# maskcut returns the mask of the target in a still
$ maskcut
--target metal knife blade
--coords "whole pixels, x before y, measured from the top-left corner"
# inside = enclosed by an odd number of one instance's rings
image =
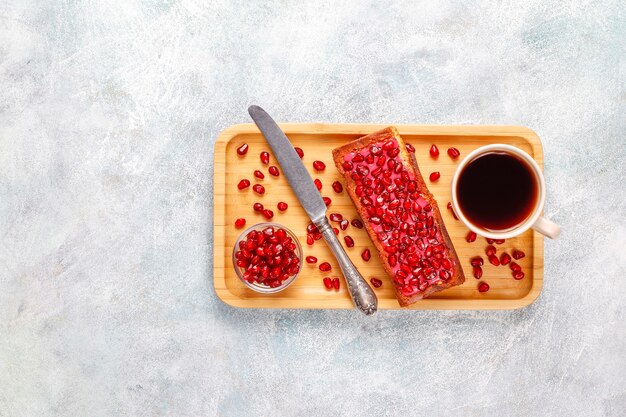
[[[259,106],[253,105],[248,108],[250,115],[264,135],[280,165],[283,172],[301,204],[307,213],[314,224],[325,216],[327,208],[309,173],[289,140],[284,133],[272,118]]]

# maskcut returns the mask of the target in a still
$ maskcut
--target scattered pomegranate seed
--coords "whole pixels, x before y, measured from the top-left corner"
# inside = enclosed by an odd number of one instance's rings
[[[294,147],[294,148],[296,152],[300,158],[301,160],[304,156],[304,153],[302,149],[299,147]]]
[[[259,179],[264,179],[265,177],[265,176],[261,171],[257,170],[255,170],[254,173],[254,177],[258,178]]]
[[[415,153],[415,149],[414,146],[408,143],[406,143],[405,146],[407,151],[411,153]]]
[[[326,167],[326,165],[321,161],[317,160],[313,162],[313,168],[317,171],[324,171]]]
[[[468,232],[468,233],[466,237],[466,241],[469,243],[473,242],[476,240],[477,236],[475,232],[472,231]]]
[[[329,262],[324,262],[319,265],[319,269],[324,272],[327,272],[331,270],[332,268]]]
[[[488,256],[488,259],[491,264],[495,266],[499,266],[500,264],[500,262],[497,256],[493,255],[489,255],[491,256]]]
[[[520,266],[515,262],[511,262],[509,266],[512,271],[520,271],[522,270],[521,266]]]
[[[273,211],[268,209],[264,209],[262,213],[263,215],[266,219],[269,219],[273,218],[274,215]]]
[[[312,245],[314,244],[314,240],[312,235],[308,234],[307,237],[307,245]]]
[[[499,245],[503,244],[505,243],[505,239],[495,239],[494,242]]]
[[[326,206],[329,207],[332,202],[332,200],[328,197],[323,197],[323,200]]]
[[[351,222],[352,226],[358,229],[362,229],[364,226],[361,220],[359,219],[353,219]]]
[[[472,266],[482,266],[484,263],[483,258],[479,256],[478,256],[471,258],[470,262]]]
[[[490,285],[485,282],[480,282],[478,286],[478,291],[482,293],[485,292],[489,291],[490,287],[488,286]]]
[[[448,202],[447,205],[447,207],[451,212],[455,220],[459,220],[455,213],[451,204],[451,202]]]
[[[485,238],[487,242],[487,243],[491,245],[495,243],[495,240],[490,238]]]
[[[430,181],[433,182],[437,181],[440,177],[440,172],[436,171],[434,172],[432,172],[429,177]]]
[[[339,290],[340,288],[340,282],[339,278],[335,277],[332,281],[332,284],[335,290]]]
[[[317,263],[318,259],[316,257],[312,256],[308,256],[305,258],[307,263],[312,264]]]
[[[380,279],[373,277],[370,280],[371,284],[376,288],[380,288],[381,287],[383,283]]]
[[[371,253],[369,249],[365,249],[361,254],[361,258],[365,261],[368,262],[371,258]]]
[[[260,153],[260,159],[263,164],[267,165],[269,164],[269,160],[270,156],[268,152],[264,151]]]
[[[349,223],[348,220],[344,219],[345,220],[340,221],[339,226],[341,230],[345,231],[348,227]]]
[[[354,241],[352,237],[348,235],[346,235],[345,237],[344,235],[344,240],[347,247],[352,248],[350,247],[354,247]]]
[[[261,195],[265,193],[265,188],[264,186],[259,184],[256,184],[252,186],[254,192]]]
[[[237,186],[239,190],[242,190],[250,186],[250,181],[246,179],[242,179],[238,184],[238,186]]]
[[[333,230],[335,235],[339,235],[339,229],[335,227],[333,227]]]
[[[234,224],[236,228],[240,228],[244,227],[246,223],[246,219],[244,218],[237,218]]]
[[[268,168],[268,172],[273,176],[277,176],[276,177],[280,175],[279,169],[275,166],[271,166]]]
[[[331,213],[329,217],[331,221],[335,222],[339,222],[343,220],[343,216],[341,214],[337,213]]]
[[[520,270],[521,271],[514,271],[513,270],[512,275],[515,280],[520,280],[524,278],[525,276],[524,272]]]
[[[253,208],[255,212],[261,212],[265,209],[264,208],[263,204],[257,202],[253,204]]]
[[[332,281],[330,277],[325,277],[324,279],[323,277],[323,282],[326,289],[332,289],[333,287]]]
[[[288,207],[288,204],[285,202],[279,202],[277,205],[278,210],[281,211],[286,211]]]
[[[496,252],[496,248],[494,246],[490,245],[486,247],[486,255],[491,256],[495,255]]]
[[[457,159],[460,155],[460,151],[456,148],[452,147],[447,150],[448,155],[453,159]]]
[[[319,179],[315,179],[314,182],[315,185],[319,192],[320,191],[322,190],[322,183]]]
[[[512,253],[513,258],[517,260],[521,259],[521,258],[525,257],[525,253],[523,251],[516,249],[514,249]]]
[[[511,258],[509,254],[505,252],[503,252],[500,257],[500,264],[502,265],[506,265],[510,263],[511,262]]]
[[[244,143],[236,149],[238,155],[242,156],[246,154],[248,151],[249,147],[247,143]]]
[[[474,266],[473,269],[473,275],[476,279],[480,279],[482,277],[483,273],[481,266]]]
[[[429,154],[430,152],[431,157],[436,158],[439,156],[439,151],[438,147],[434,144],[433,144],[430,149]]]
[[[337,193],[341,193],[343,190],[343,185],[338,181],[334,181],[332,185],[333,190]]]

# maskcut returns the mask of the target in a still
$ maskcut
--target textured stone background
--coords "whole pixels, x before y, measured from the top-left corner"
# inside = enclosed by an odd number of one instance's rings
[[[626,412],[626,201],[625,197],[626,65],[626,10],[623,1],[502,1],[341,2],[169,1],[59,1],[5,0],[0,6],[0,416],[400,415],[623,416]],[[549,194],[545,213],[565,228],[560,240],[545,242],[545,289],[536,303],[519,311],[451,312],[383,312],[370,319],[350,311],[252,311],[231,309],[219,302],[212,289],[212,148],[217,133],[231,124],[248,121],[246,106],[258,102],[282,121],[519,124],[533,128],[543,140]]]

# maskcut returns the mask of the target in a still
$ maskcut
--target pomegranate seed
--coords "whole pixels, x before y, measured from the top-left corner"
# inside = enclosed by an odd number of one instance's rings
[[[434,172],[432,172],[429,177],[430,181],[433,182],[437,181],[440,177],[440,172],[436,171]]]
[[[323,282],[326,289],[332,289],[333,287],[332,281],[330,277],[325,277],[324,279],[323,277]]]
[[[522,268],[515,262],[511,262],[509,266],[512,271],[521,271]]]
[[[276,176],[276,177],[280,175],[278,168],[275,166],[271,166],[268,168],[268,172],[271,174],[269,175]]]
[[[258,203],[254,203],[253,208],[255,212],[261,212],[265,209],[264,208],[263,204],[256,202]]]
[[[505,243],[505,239],[495,239],[494,242],[499,245],[503,244]]]
[[[348,220],[344,219],[345,220],[340,221],[339,226],[341,230],[345,231],[348,227],[349,223]]]
[[[307,245],[312,245],[314,244],[314,240],[312,235],[308,234],[307,237]]]
[[[486,247],[486,255],[491,256],[495,255],[496,252],[496,248],[494,246],[490,245]]]
[[[415,153],[415,149],[414,146],[408,143],[406,143],[405,146],[407,151],[411,153]]]
[[[237,218],[234,224],[236,228],[241,228],[245,226],[246,222],[245,218]]]
[[[262,213],[263,215],[266,219],[269,219],[273,218],[274,215],[273,211],[268,209],[264,209]]]
[[[487,242],[487,243],[491,245],[495,243],[495,240],[490,238],[485,238]]]
[[[352,237],[348,235],[346,235],[345,237],[344,235],[344,240],[347,247],[352,248],[350,247],[354,247],[354,241]]]
[[[380,279],[373,277],[370,280],[371,284],[376,288],[380,288],[381,287],[383,283]]]
[[[361,220],[359,219],[353,219],[351,222],[352,226],[358,229],[362,229],[364,226]]]
[[[247,143],[243,143],[243,144],[239,146],[236,150],[238,155],[242,156],[246,154],[248,151],[249,147]]]
[[[279,202],[277,205],[278,210],[281,211],[286,211],[288,207],[288,204],[284,202]]]
[[[371,258],[371,253],[369,249],[365,249],[361,254],[362,259],[366,262],[368,262]]]
[[[478,291],[482,293],[489,291],[490,287],[489,286],[486,282],[480,282],[478,286]]]
[[[436,158],[439,156],[439,151],[438,147],[434,144],[433,144],[430,149],[429,154],[430,152],[431,157]]]
[[[473,242],[476,240],[477,236],[475,232],[472,231],[468,232],[468,233],[466,237],[466,241],[469,243]]]
[[[493,265],[495,266],[499,266],[500,264],[500,262],[497,256],[493,255],[490,255],[488,258],[489,262]]]
[[[483,258],[479,256],[478,256],[471,259],[470,262],[472,266],[482,266],[484,262],[483,263]]]
[[[447,150],[448,155],[453,159],[457,159],[460,155],[460,151],[456,148],[452,147]]]
[[[299,147],[294,147],[294,148],[296,152],[300,158],[301,160],[304,156],[304,153],[302,149]]]
[[[331,265],[327,262],[324,262],[319,265],[319,267],[320,271],[327,272],[331,270],[332,269]]]
[[[451,211],[453,216],[455,220],[459,220],[454,211],[452,207],[451,202],[448,202],[447,204],[447,208]]]
[[[476,279],[480,279],[482,277],[483,273],[483,271],[481,267],[479,266],[474,266],[473,269],[473,274]]]
[[[524,278],[525,276],[524,272],[520,270],[521,271],[514,271],[513,270],[512,275],[515,280],[520,280]]]
[[[335,290],[339,290],[340,288],[340,283],[339,278],[335,277],[332,281],[332,284]]]
[[[255,170],[254,173],[254,177],[258,178],[259,179],[264,179],[265,177],[265,176],[261,171],[257,170]]]
[[[509,254],[505,252],[503,252],[500,257],[500,264],[502,265],[506,265],[510,263],[511,262],[511,258]]]
[[[315,179],[314,182],[315,185],[319,192],[320,191],[322,190],[322,183],[319,179]]]
[[[246,179],[242,179],[238,184],[238,186],[237,186],[239,190],[242,190],[250,186],[250,181]]]
[[[332,202],[332,200],[328,197],[323,197],[323,200],[326,206],[329,207]]]
[[[351,171],[353,169],[353,165],[352,162],[348,161],[344,161],[342,164],[343,169],[346,171]]]
[[[333,227],[333,231],[335,235],[339,235],[339,229],[335,227]]]
[[[337,193],[341,193],[343,191],[343,187],[341,183],[338,181],[334,181],[332,185],[333,190]]]
[[[339,222],[343,220],[343,216],[341,214],[337,213],[331,213],[329,217],[331,221],[335,222]]]
[[[324,171],[326,167],[326,165],[321,161],[317,160],[313,162],[313,168],[317,171]]]
[[[312,256],[308,256],[305,258],[307,263],[312,264],[317,263],[318,259],[316,257]]]
[[[521,259],[521,258],[525,257],[525,253],[523,251],[516,249],[514,249],[512,253],[513,258],[517,260]]]

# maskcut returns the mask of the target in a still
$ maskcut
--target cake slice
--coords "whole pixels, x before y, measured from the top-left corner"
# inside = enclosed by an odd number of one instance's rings
[[[437,203],[425,184],[413,154],[408,152],[396,128],[390,127],[360,138],[333,150],[333,157],[338,170],[345,177],[345,187],[361,217],[386,271],[393,282],[396,295],[401,306],[407,306],[434,293],[463,283],[465,279],[458,258],[445,227]]]

